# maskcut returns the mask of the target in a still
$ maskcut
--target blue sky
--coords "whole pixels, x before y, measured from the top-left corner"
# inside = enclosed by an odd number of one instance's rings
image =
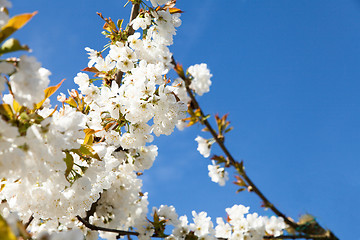
[[[207,63],[213,75],[211,91],[198,99],[206,112],[210,114],[229,114],[234,130],[227,135],[226,143],[237,160],[244,160],[248,174],[269,199],[288,215],[296,219],[303,213],[312,213],[323,226],[329,228],[341,239],[360,239],[355,233],[359,226],[360,168],[360,68],[360,0],[305,0],[299,1],[277,0],[214,0],[200,1],[178,0],[178,7],[185,11],[182,17],[183,24],[178,30],[172,50],[176,59],[186,67],[198,63]],[[129,17],[130,7],[122,8],[126,0],[90,1],[81,0],[73,1],[66,0],[60,1],[36,0],[21,1],[13,0],[12,14],[39,10],[38,15],[16,35],[22,42],[29,45],[40,62],[53,73],[51,79],[53,85],[66,77],[62,90],[75,87],[71,79],[87,65],[86,46],[100,50],[107,42],[100,33],[103,22],[95,13],[100,12],[115,19]],[[156,142],[159,147],[159,155],[152,169],[144,174],[144,190],[149,192],[150,206],[174,205],[180,214],[191,216],[191,211],[207,211],[213,220],[219,216],[225,216],[225,208],[237,204],[249,205],[251,209],[265,215],[272,213],[260,208],[260,200],[254,194],[243,192],[236,195],[230,180],[225,188],[211,182],[207,174],[207,166],[210,161],[197,153],[194,139],[198,134],[208,137],[196,126],[181,132],[176,131],[172,136],[159,138]],[[221,154],[218,148],[214,148],[213,153]]]

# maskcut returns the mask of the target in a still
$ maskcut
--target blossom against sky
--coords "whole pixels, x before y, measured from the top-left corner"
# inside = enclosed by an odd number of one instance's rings
[[[360,60],[360,3],[355,0],[336,1],[332,0],[277,1],[257,0],[229,1],[225,4],[217,0],[199,1],[178,1],[178,7],[185,11],[181,18],[183,23],[174,39],[172,50],[176,59],[186,67],[196,64],[206,63],[212,74],[210,92],[205,94],[199,100],[207,114],[227,113],[234,128],[225,141],[237,159],[243,159],[248,173],[269,198],[291,217],[295,218],[304,213],[312,213],[323,226],[330,229],[342,239],[355,239],[350,230],[360,224],[358,217],[360,211],[357,205],[360,194],[360,181],[358,177],[360,150],[360,102],[359,98]],[[52,72],[50,79],[53,86],[66,77],[62,90],[75,87],[73,79],[79,71],[87,66],[88,58],[84,47],[100,49],[107,43],[100,33],[103,22],[95,13],[100,12],[113,18],[129,18],[130,6],[123,8],[125,0],[97,1],[35,1],[13,1],[12,13],[39,11],[32,21],[16,35],[33,49],[32,55]],[[237,195],[231,183],[233,176],[229,174],[230,180],[224,188],[210,181],[206,165],[211,164],[210,159],[205,159],[196,151],[197,145],[195,139],[201,129],[196,126],[168,137],[164,136],[158,141],[159,153],[153,169],[144,175],[145,191],[149,191],[150,205],[173,204],[180,215],[186,214],[191,217],[191,211],[206,211],[215,224],[216,217],[225,215],[225,209],[236,204],[251,206],[251,211],[260,211],[260,200],[254,195],[243,192]],[[215,146],[211,153],[220,152]]]

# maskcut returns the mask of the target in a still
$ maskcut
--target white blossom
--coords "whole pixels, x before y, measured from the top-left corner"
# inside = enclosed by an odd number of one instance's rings
[[[41,67],[40,63],[36,61],[35,57],[28,57],[24,55],[20,57],[20,59],[18,68],[16,72],[10,76],[10,85],[16,100],[18,102],[22,105],[32,108],[33,104],[40,102],[44,97],[44,91],[50,82],[48,77],[51,73],[46,69]]]
[[[79,90],[82,91],[86,89],[89,85],[90,82],[89,77],[86,73],[78,73],[76,77],[75,76],[74,81],[78,86],[79,84]]]
[[[132,21],[130,25],[132,26],[134,30],[138,30],[139,28],[146,29],[151,23],[151,19],[149,14],[147,13],[143,14],[145,15],[140,16],[140,15],[133,20]]]
[[[97,51],[86,47],[89,57],[88,68],[94,67],[101,72],[95,76],[101,78],[106,77],[107,84],[95,85],[87,74],[79,72],[73,81],[79,86],[80,94],[74,89],[68,92],[77,102],[77,107],[65,104],[66,96],[61,92],[57,99],[62,103],[59,109],[52,109],[49,98],[44,102],[42,108],[31,110],[31,116],[24,115],[22,120],[36,116],[21,127],[0,117],[0,172],[1,176],[0,205],[0,213],[13,225],[18,220],[27,221],[31,215],[34,219],[28,228],[35,238],[47,237],[52,240],[61,239],[97,239],[97,234],[87,230],[80,222],[76,220],[76,216],[85,216],[88,210],[97,202],[94,214],[89,218],[89,222],[97,226],[125,230],[133,229],[139,233],[138,239],[150,239],[154,232],[153,226],[148,220],[148,193],[142,193],[142,181],[137,175],[153,165],[158,153],[158,147],[152,144],[154,136],[171,135],[176,125],[180,128],[184,123],[189,99],[182,79],[177,79],[170,84],[166,76],[173,66],[171,62],[172,54],[168,48],[172,43],[177,27],[181,25],[180,14],[172,14],[168,10],[142,12],[131,24],[134,29],[147,29],[147,34],[135,33],[125,41],[111,44],[109,50]],[[161,220],[174,227],[172,233],[167,239],[184,239],[191,230],[200,239],[215,239],[221,237],[232,239],[261,239],[266,233],[278,236],[285,227],[283,219],[260,217],[255,213],[248,214],[249,208],[239,205],[225,209],[230,219],[225,223],[222,218],[216,218],[216,228],[206,212],[197,213],[193,210],[193,223],[189,223],[186,216],[178,217],[174,206],[161,205],[156,211]],[[2,101],[11,107],[14,99],[21,105],[30,108],[44,99],[44,91],[48,85],[50,72],[42,67],[33,57],[22,56],[17,64],[0,62],[0,73],[10,76],[10,86],[13,94],[4,94]],[[209,91],[211,75],[205,63],[189,67],[188,72],[193,78],[190,87],[199,95]],[[214,162],[208,168],[211,179],[221,185],[225,184],[229,174]],[[211,143],[198,135],[198,150],[205,158],[210,156]],[[115,239],[117,234],[100,231],[100,238]],[[119,70],[124,73],[120,82],[111,81]],[[164,5],[168,0],[151,0],[153,6]],[[0,6],[10,7],[10,3],[5,0],[0,0]],[[5,80],[0,77],[0,91],[4,90]],[[0,25],[6,22],[6,18],[0,11]]]
[[[265,228],[267,233],[276,237],[281,235],[283,230],[286,228],[286,225],[283,219],[284,218],[272,216],[270,218],[266,217],[265,218]]]
[[[212,165],[208,165],[209,177],[211,177],[211,180],[216,183],[219,183],[220,186],[224,186],[226,182],[229,178],[228,176],[228,172],[223,168],[216,164],[215,165],[215,161],[212,160]]]
[[[209,92],[209,87],[210,89],[211,82],[210,77],[211,79],[212,75],[207,67],[208,66],[204,63],[200,64],[197,64],[189,67],[187,71],[193,78],[190,85],[190,88],[194,90],[197,94],[201,96],[205,93]]]
[[[202,155],[206,158],[210,156],[211,146],[209,143],[209,141],[205,139],[200,136],[197,136],[194,140],[198,142],[198,147],[197,149],[200,153]]]

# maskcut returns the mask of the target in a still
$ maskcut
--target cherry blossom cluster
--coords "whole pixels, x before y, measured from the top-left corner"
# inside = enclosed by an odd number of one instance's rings
[[[62,84],[48,88],[50,71],[46,69],[33,57],[24,56],[0,60],[0,91],[5,93],[1,95],[0,118],[0,215],[6,218],[16,233],[16,221],[26,222],[32,217],[28,230],[37,238],[66,239],[97,239],[99,234],[84,227],[77,217],[83,218],[93,225],[122,230],[134,229],[140,234],[138,239],[149,239],[155,232],[154,222],[148,221],[148,193],[142,193],[142,181],[138,176],[151,167],[157,155],[157,146],[151,144],[155,136],[170,135],[176,126],[183,127],[189,101],[184,82],[181,78],[171,81],[166,75],[174,67],[170,50],[176,30],[181,24],[180,13],[170,13],[168,8],[159,6],[168,2],[163,0],[151,0],[153,7],[143,11],[129,24],[136,32],[130,35],[128,30],[116,29],[108,22],[110,43],[101,51],[85,48],[90,58],[85,71],[91,72],[93,76],[81,71],[73,80],[79,87],[69,91],[68,97],[62,92],[58,96],[60,107],[51,105],[49,98]],[[236,206],[227,211],[230,220],[227,224],[217,219],[218,226],[214,228],[210,219],[205,212],[193,213],[194,223],[188,224],[186,216],[178,218],[174,208],[163,206],[153,212],[175,227],[169,239],[182,239],[190,233],[202,239],[212,239],[219,237],[238,239],[233,236],[262,236],[266,234],[278,235],[284,227],[282,219],[259,217],[255,214],[248,214],[245,207]],[[211,74],[205,64],[197,64],[187,69],[191,80],[190,88],[200,96],[209,91]],[[213,162],[209,167],[209,177],[223,186],[228,178],[227,172]],[[210,155],[210,146],[206,140],[198,136],[199,150],[206,158]],[[118,234],[102,231],[100,237],[114,240]],[[6,25],[8,18],[7,12],[0,12],[0,25]],[[0,7],[11,7],[10,3],[5,0],[0,0]]]
[[[222,167],[218,164],[216,164],[214,160],[211,165],[208,165],[209,176],[213,182],[217,183],[221,186],[225,186],[226,182],[229,178],[228,176],[228,172]],[[198,147],[197,149],[203,157],[208,158],[210,155],[211,150],[211,146],[214,142],[214,141],[206,139],[200,136],[197,136],[194,140],[198,142]]]
[[[189,223],[186,215],[179,217],[174,207],[161,205],[159,209],[154,208],[152,213],[157,215],[168,225],[172,225],[174,228],[171,235],[166,237],[167,240],[177,240],[186,239],[187,236],[195,236],[199,239],[211,240],[215,240],[219,238],[223,239],[236,240],[246,239],[261,240],[266,235],[271,235],[275,237],[280,236],[283,230],[286,226],[283,219],[272,216],[272,218],[260,216],[256,213],[249,213],[249,208],[242,205],[235,205],[230,208],[226,208],[227,216],[227,221],[220,217],[216,218],[217,225],[215,226],[206,212],[197,213],[192,210],[193,219],[193,223]]]
[[[35,217],[28,229],[33,233],[48,232],[78,228],[81,224],[75,220],[77,215],[84,217],[93,204],[97,204],[96,211],[89,220],[91,223],[124,230],[134,227],[140,232],[146,232],[147,194],[141,194],[142,183],[136,173],[150,168],[157,154],[157,147],[153,145],[145,145],[153,141],[153,135],[170,134],[179,120],[186,116],[186,94],[182,84],[178,81],[171,84],[165,75],[171,68],[171,54],[167,46],[171,44],[176,27],[181,24],[178,13],[172,15],[167,11],[150,11],[146,13],[149,21],[141,25],[142,29],[147,30],[147,34],[141,36],[139,32],[122,41],[111,42],[107,56],[102,57],[102,53],[87,48],[90,54],[90,59],[88,67],[96,69],[98,79],[114,78],[119,71],[124,72],[120,85],[113,81],[96,86],[86,73],[79,73],[74,80],[79,86],[79,91],[72,90],[68,99],[62,93],[58,98],[63,104],[59,110],[51,106],[43,93],[48,88],[50,72],[41,66],[34,57],[23,56],[16,60],[10,59],[1,62],[0,67],[2,75],[1,90],[5,90],[6,75],[8,77],[9,93],[2,96],[2,107],[8,107],[7,118],[0,118],[0,160],[2,213],[6,218],[10,213],[17,212],[20,220],[26,222],[31,216]],[[139,16],[131,25],[135,24],[143,16]],[[91,130],[93,134],[87,134],[85,130]],[[84,229],[86,235],[91,232]]]

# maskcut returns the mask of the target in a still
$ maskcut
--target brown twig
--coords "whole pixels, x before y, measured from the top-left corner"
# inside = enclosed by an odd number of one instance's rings
[[[277,215],[283,217],[284,221],[290,226],[295,229],[299,226],[296,223],[291,220],[290,220],[282,213],[272,204],[270,202],[261,192],[257,187],[246,174],[244,170],[243,176],[249,186],[251,186],[253,191],[263,200],[266,205],[267,206]],[[232,166],[235,166],[237,163],[226,147],[223,141],[221,141],[218,137],[218,135],[211,125],[207,119],[202,119],[202,123],[206,126],[210,133],[213,137],[222,150],[228,158]],[[187,92],[191,100],[194,109],[199,109],[200,113],[200,114],[203,118],[205,115],[200,107],[200,106],[193,93],[189,86],[190,86],[190,80],[184,76],[183,76],[178,75],[184,80]],[[174,66],[176,66],[176,62],[174,58],[172,60]]]
[[[278,236],[264,236],[263,239],[315,239],[322,240],[329,239],[328,236],[324,235],[282,235]]]
[[[235,166],[239,164],[232,156],[224,144],[224,143],[218,136],[218,135],[209,122],[203,117],[205,116],[201,109],[199,104],[196,99],[190,87],[190,81],[184,76],[180,76],[184,80],[187,92],[191,99],[192,104],[195,109],[199,109],[202,117],[201,121],[207,128],[217,143],[228,158],[231,166]],[[249,177],[243,169],[239,174],[240,174],[255,193],[261,198],[264,203],[266,207],[270,208],[277,216],[282,217],[287,224],[294,229],[298,231],[299,227],[300,227],[297,223],[290,219],[273,205],[262,193]],[[88,222],[89,216],[95,212],[97,204],[97,202],[95,202],[87,213],[86,218],[84,219],[77,215],[77,219],[81,222],[88,228],[92,230],[98,231],[102,231],[118,233],[119,236],[138,236],[140,233],[134,232],[126,231],[101,227],[93,225]],[[283,235],[275,237],[273,236],[264,236],[264,239],[338,239],[330,231],[330,236],[324,235]],[[130,19],[129,24],[128,35],[132,35],[135,31],[130,24],[137,16],[139,14],[140,6],[137,2],[132,7]],[[115,80],[119,86],[123,77],[123,72],[119,70],[116,74]],[[172,58],[172,63],[176,66],[175,58]],[[30,225],[32,219],[28,221]],[[153,235],[154,238],[159,236]]]
[[[84,220],[89,221],[89,218],[94,215],[94,214],[96,211],[97,205],[98,207],[98,201],[99,203],[101,196],[101,192],[100,195],[96,202],[93,202],[90,209],[86,212],[86,216],[85,216]]]
[[[24,224],[24,228],[27,229],[27,228],[31,223],[34,219],[34,217],[35,216],[31,215],[28,221]]]
[[[89,223],[89,222],[77,215],[78,216],[76,216],[79,221],[85,225],[85,227],[89,228],[90,230],[97,231],[111,232],[116,233],[122,236],[127,236],[131,235],[134,236],[138,236],[139,234],[140,233],[127,231],[121,230],[108,228],[96,226],[92,224]]]
[[[79,216],[76,216],[78,220],[84,224],[85,226],[91,230],[96,231],[100,231],[117,233],[119,237],[120,236],[129,236],[127,237],[134,236],[139,236],[139,232],[134,232],[121,230],[102,227],[101,227],[91,224],[87,221]],[[263,239],[328,239],[328,236],[318,235],[282,235],[278,236],[264,236]],[[155,234],[151,237],[158,238],[162,238],[165,236],[158,236]],[[218,238],[216,239],[223,240],[227,240],[223,238]]]
[[[205,125],[208,130],[229,160],[230,165],[235,167],[241,164],[235,160],[226,147],[223,140],[218,137],[218,135],[207,119],[204,117],[206,116],[203,112],[190,87],[190,80],[183,74],[177,74],[184,80],[185,84],[186,90],[191,100],[191,103],[194,109],[199,109],[201,118],[201,123]],[[242,167],[241,171],[238,171],[243,178],[246,182],[248,186],[250,186],[252,191],[258,195],[261,199],[266,207],[270,208],[276,215],[283,218],[286,224],[295,230],[299,232],[304,232],[301,230],[299,230],[300,225],[295,222],[279,210],[275,205],[271,203],[254,183],[246,173]],[[322,238],[326,239],[335,239],[333,240],[339,239],[335,235],[330,232],[330,236],[325,237],[323,235]],[[173,56],[172,60],[172,64],[176,67],[176,62]]]
[[[89,223],[89,222],[77,215],[77,219],[86,227],[91,230],[95,231],[99,231],[117,233],[119,237],[120,236],[138,236],[141,235],[137,232],[128,231],[115,229],[103,227],[100,227]],[[169,235],[158,236],[160,235],[154,234],[150,237],[159,238],[163,238],[168,236]]]
[[[133,35],[135,31],[132,26],[131,23],[134,19],[138,16],[140,8],[140,4],[136,3],[137,4],[133,4],[130,17],[129,24],[128,35]]]

